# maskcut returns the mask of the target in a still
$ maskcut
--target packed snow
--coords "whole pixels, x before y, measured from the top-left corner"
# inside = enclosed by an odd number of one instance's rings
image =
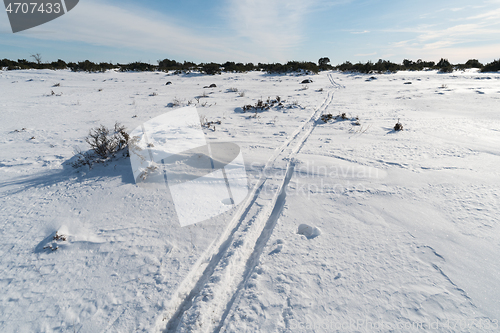
[[[25,70],[0,72],[0,332],[478,332],[498,332],[500,323],[500,116],[500,73],[478,73],[475,69],[444,74],[433,71],[369,74],[323,72],[317,75],[270,75],[262,72],[228,73],[218,75],[151,73],[74,73],[69,71]],[[76,152],[90,149],[84,139],[92,127],[122,123],[129,132],[150,120],[185,106],[195,106],[203,123],[206,143],[229,142],[240,146],[248,179],[249,195],[234,208],[208,220],[182,228],[169,188],[136,185],[130,159],[125,152],[102,164],[73,168]],[[207,208],[201,200],[195,209],[202,215]],[[397,121],[403,125],[403,131],[393,130]],[[270,107],[253,108],[261,100]]]

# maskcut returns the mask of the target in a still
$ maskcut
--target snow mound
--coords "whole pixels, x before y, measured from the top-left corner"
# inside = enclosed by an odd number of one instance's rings
[[[312,239],[322,234],[319,228],[305,224],[301,224],[298,228],[298,229],[297,233],[303,235],[307,238],[310,239]]]

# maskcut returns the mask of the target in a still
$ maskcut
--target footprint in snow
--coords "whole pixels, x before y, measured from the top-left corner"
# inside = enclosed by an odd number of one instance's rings
[[[283,245],[281,244],[277,246],[274,250],[269,253],[269,255],[277,254],[281,252],[283,248]]]
[[[283,248],[284,241],[280,239],[279,238],[276,242],[277,246],[274,250],[269,253],[269,255],[271,255],[276,254],[281,252]]]
[[[322,234],[319,228],[305,224],[301,224],[298,228],[297,234],[303,235],[308,239],[312,239]]]

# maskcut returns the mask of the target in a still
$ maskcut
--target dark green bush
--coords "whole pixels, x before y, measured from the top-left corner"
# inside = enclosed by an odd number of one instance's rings
[[[238,63],[227,61],[226,63],[222,64],[222,67],[225,72],[239,72],[239,73],[251,71],[255,69],[255,66],[251,63],[244,64],[242,63]]]
[[[328,63],[330,63],[330,59],[327,57],[323,57],[318,60],[318,65],[319,69],[323,71],[326,70],[331,70],[333,67]]]
[[[447,59],[441,58],[439,62],[437,63],[435,67],[439,68],[439,69],[451,66],[450,62]]]
[[[69,63],[68,66],[71,70],[75,72],[84,71],[91,73],[92,72],[97,72],[101,71],[99,66],[96,64],[88,60],[84,60],[86,61],[75,63]]]
[[[15,69],[17,69],[18,65],[17,62],[7,59],[4,59],[0,60],[0,68],[4,68],[5,67]]]
[[[210,75],[220,74],[221,72],[221,65],[216,63],[211,62],[213,63],[209,63],[203,64],[201,66],[201,70],[202,72],[207,74]]]
[[[312,62],[306,62],[290,61],[285,64],[277,63],[269,64],[265,64],[259,63],[258,68],[270,74],[281,74],[295,72],[299,72],[304,71],[302,72],[319,73],[319,66]]]
[[[198,65],[192,62],[185,61],[182,63],[168,59],[159,60],[157,65],[140,62],[135,62],[127,64],[95,63],[88,60],[76,63],[72,62],[67,63],[59,58],[57,62],[45,63],[39,63],[21,59],[14,61],[7,59],[0,60],[0,68],[5,68],[9,70],[24,69],[63,69],[68,68],[74,71],[101,72],[118,67],[122,71],[154,71],[159,70],[166,71],[173,70],[177,73],[194,70],[211,75],[218,74],[222,72],[244,72],[256,70],[266,72],[270,74],[281,74],[297,72],[316,73],[323,70],[337,69],[343,72],[375,73],[394,72],[401,70],[423,70],[427,68],[438,69],[442,72],[451,72],[455,69],[480,68],[484,71],[499,71],[499,59],[484,66],[476,59],[470,59],[464,64],[452,65],[448,60],[443,58],[437,63],[423,61],[419,59],[415,62],[405,58],[401,64],[397,64],[390,61],[380,59],[375,63],[369,61],[365,63],[359,62],[355,64],[348,61],[334,67],[329,64],[330,60],[327,56],[318,60],[318,64],[311,62],[290,61],[285,64],[279,63],[259,63],[255,65],[251,63],[239,63],[228,61],[223,64],[211,63],[202,63]]]
[[[381,73],[389,71],[392,72],[396,72],[402,69],[404,69],[401,65],[390,62],[385,60],[379,59],[377,63],[374,63],[370,61],[364,64],[360,62],[353,64],[351,62],[347,61],[340,65],[335,68],[343,72],[349,72],[370,73],[375,73],[373,72]]]
[[[423,59],[419,59],[415,62],[411,61],[413,60],[404,59],[403,62],[403,66],[405,70],[409,70],[420,71],[425,69],[426,68],[434,68],[435,64],[435,62],[426,62],[421,60]]]
[[[59,69],[66,69],[67,67],[67,63],[60,59],[59,58],[57,62],[52,62],[51,64],[52,68],[56,70]]]
[[[484,66],[476,59],[469,59],[465,64],[466,68],[481,68]]]
[[[182,64],[177,62],[178,61],[167,59],[163,59],[165,60],[158,61],[158,68],[161,70],[167,71],[170,70],[175,70],[182,69]]]
[[[121,64],[117,65],[120,67],[120,71],[124,72],[127,71],[135,71],[139,72],[150,71],[155,71],[157,68],[157,66],[146,63],[140,62],[134,62],[125,65]]]
[[[440,73],[452,73],[454,71],[454,67],[452,65],[448,65],[450,66],[443,67],[442,66],[439,70]]]
[[[496,72],[500,71],[500,59],[496,60],[494,60],[494,61],[485,65],[481,70],[481,72]]]

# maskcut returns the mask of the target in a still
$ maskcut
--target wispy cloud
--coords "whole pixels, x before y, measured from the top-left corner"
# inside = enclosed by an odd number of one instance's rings
[[[500,21],[500,8],[498,9],[489,11],[478,15],[473,16],[466,18],[469,20],[479,20],[477,19],[486,20],[497,20],[497,23],[499,19]]]
[[[73,41],[118,48],[127,48],[137,50],[142,50],[146,53],[161,52],[167,55],[184,57],[189,54],[195,57],[201,57],[207,61],[220,61],[229,57],[238,59],[251,57],[250,55],[240,50],[232,44],[230,39],[213,36],[203,31],[197,31],[190,29],[187,25],[183,26],[170,17],[148,10],[137,8],[127,8],[94,0],[80,2],[77,9],[60,18],[40,27],[31,30],[24,35],[34,38],[49,40]],[[47,30],[54,30],[53,34],[42,33]]]
[[[476,11],[475,15],[461,18],[448,19],[444,19],[438,24],[428,25],[405,29],[405,32],[412,32],[413,38],[391,43],[393,48],[398,49],[407,54],[419,54],[420,56],[429,55],[435,56],[441,54],[441,56],[447,56],[458,61],[463,61],[465,56],[476,54],[472,57],[494,57],[495,52],[498,52],[498,37],[500,34],[500,8],[493,8],[484,6],[469,6],[455,10],[464,14],[473,9]],[[456,24],[457,20],[462,23]]]
[[[405,49],[406,53],[425,60],[438,60],[443,57],[446,58],[455,63],[460,62],[464,62],[469,59],[478,59],[484,61],[490,61],[494,59],[498,59],[498,55],[500,54],[500,44],[493,44],[495,45],[490,45],[467,47],[468,46],[460,47],[455,46],[451,47],[442,46],[437,48],[426,48],[424,49],[412,47]]]
[[[500,0],[480,0],[473,4],[447,0],[427,12],[419,6],[412,18],[408,20],[407,13],[398,9],[388,13],[371,1],[366,2],[366,10],[359,11],[360,3],[353,0],[219,0],[188,12],[185,3],[177,8],[182,15],[174,18],[162,4],[156,12],[152,4],[160,0],[150,1],[148,6],[132,1],[110,0],[87,0],[80,2],[76,9],[58,19],[36,28],[6,38],[0,42],[1,47],[13,50],[10,54],[26,54],[26,45],[43,45],[47,49],[53,46],[55,57],[61,49],[75,55],[71,61],[79,60],[78,48],[88,48],[86,55],[101,52],[120,56],[127,61],[142,60],[130,58],[145,56],[144,60],[162,56],[180,60],[224,62],[228,60],[257,62],[300,60],[310,60],[327,54],[333,62],[356,57],[365,57],[388,54],[395,57],[405,58],[439,54],[458,59],[458,49],[461,55],[470,54],[477,50],[475,57],[486,57],[498,51],[498,37],[500,33]],[[0,30],[10,31],[6,14],[4,20],[0,20]],[[197,22],[193,17],[203,18],[203,22]],[[209,15],[203,11],[210,8]],[[353,9],[358,14],[352,17]]]
[[[419,36],[418,35],[418,39],[424,42],[431,40],[442,39],[449,40],[453,39],[460,40],[468,36],[475,36],[498,35],[500,32],[500,27],[496,29],[490,28],[485,27],[480,24],[462,24],[460,25],[456,25],[445,29],[437,30],[431,30],[427,31]]]
[[[300,46],[305,37],[308,15],[323,2],[319,0],[302,1],[304,0],[276,0],[272,1],[264,0],[227,0],[228,8],[226,16],[232,31],[242,44],[259,54],[276,59],[287,60],[287,54],[289,50]]]
[[[377,52],[373,52],[373,53],[360,54],[356,54],[353,56],[359,57],[363,57],[372,56],[377,54]]]

